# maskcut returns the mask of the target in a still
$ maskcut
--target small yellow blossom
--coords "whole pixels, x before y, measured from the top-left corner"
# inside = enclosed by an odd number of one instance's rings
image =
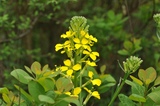
[[[87,64],[91,66],[97,66],[95,62],[86,61]]]
[[[84,38],[81,40],[79,38],[75,38],[73,39],[76,44],[75,43],[75,48],[78,49],[81,47],[85,48],[83,49],[91,50],[90,46],[88,44],[88,40]]]
[[[64,44],[56,44],[55,49],[55,51],[59,51],[61,49],[70,48],[70,41],[68,39],[67,42],[66,40]]]
[[[98,91],[96,91],[90,92],[92,91],[85,87],[83,88],[90,94],[96,98],[100,99],[100,93],[99,95]]]
[[[83,54],[85,54],[89,55],[92,60],[96,60],[96,56],[99,56],[99,53],[97,52],[90,52],[86,50],[85,51],[84,49]]]
[[[89,71],[88,75],[92,80],[93,76],[93,72],[91,71]]]
[[[92,84],[95,85],[100,86],[101,84],[101,80],[99,79],[98,79],[91,80]]]
[[[81,88],[80,87],[76,87],[75,89],[74,87],[73,93],[74,95],[78,95],[81,91]]]
[[[79,64],[77,64],[72,67],[73,69],[73,70],[77,71],[81,69],[81,65]]]
[[[81,36],[83,36],[87,33],[83,30],[80,32]]]
[[[99,95],[98,91],[93,91],[92,93],[92,97],[93,96],[97,98],[100,99],[100,93]]]
[[[72,37],[75,33],[70,32],[72,31],[67,31],[66,34],[62,34],[61,37],[62,38],[68,38]]]

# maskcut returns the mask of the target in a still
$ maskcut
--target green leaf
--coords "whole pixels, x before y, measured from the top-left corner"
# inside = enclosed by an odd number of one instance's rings
[[[132,42],[128,41],[125,41],[123,44],[123,45],[125,49],[130,51],[131,50],[133,49],[133,45]]]
[[[99,87],[98,88],[99,93],[103,93],[107,91],[108,90],[110,90],[108,89],[116,84],[116,80],[109,74],[104,74],[106,75],[100,75],[100,79],[102,82],[101,86]]]
[[[53,79],[49,78],[43,78],[45,77],[38,79],[38,82],[42,85],[45,90],[46,91],[50,90],[54,90],[55,81]]]
[[[102,65],[100,68],[101,74],[105,74],[104,73],[106,69],[106,65]]]
[[[58,91],[62,92],[66,92],[71,90],[73,86],[73,84],[69,79],[65,78],[59,78],[56,82],[56,86]]]
[[[27,71],[31,74],[32,74],[32,72],[30,68],[26,66],[24,66]]]
[[[143,82],[135,77],[131,75],[130,76],[130,77],[133,81],[142,86],[143,84]]]
[[[160,85],[160,76],[158,76],[154,83],[154,86]]]
[[[157,75],[156,70],[152,67],[147,68],[146,70],[140,69],[138,73],[138,77],[147,85],[148,85],[155,80]]]
[[[55,102],[51,97],[44,95],[39,95],[38,97],[41,102],[49,103],[50,104],[54,104]]]
[[[14,85],[17,90],[19,90],[19,91],[23,96],[24,94],[24,98],[25,96],[27,100],[31,103],[33,100],[32,96],[30,95],[20,87],[18,85]]]
[[[126,55],[130,55],[130,54],[127,50],[123,49],[122,50],[118,50],[118,54],[128,56]]]
[[[158,105],[160,105],[160,87],[157,87],[156,89],[149,94],[147,96],[151,99]]]
[[[75,106],[81,106],[79,101],[77,97],[65,97],[63,100],[69,103],[73,103],[77,105]]]
[[[126,96],[124,94],[120,94],[118,95],[120,102],[121,100],[121,106],[129,106],[127,105],[131,106],[135,106],[135,103]]]
[[[133,94],[135,94],[143,96],[145,91],[145,87],[138,84],[134,82],[127,80],[124,82],[131,86],[131,90]]]
[[[39,101],[38,96],[41,95],[45,94],[45,91],[41,84],[37,83],[39,82],[34,81],[30,81],[28,85],[28,88],[29,92],[33,98],[37,101]]]
[[[4,87],[2,88],[0,88],[0,93],[2,94],[3,93],[8,94],[9,92],[8,88]]]
[[[2,96],[3,100],[8,104],[12,102],[11,101],[7,94],[3,93]]]
[[[146,100],[143,96],[135,94],[131,94],[129,97],[131,100],[139,102],[146,102]]]
[[[21,69],[16,69],[12,71],[11,74],[12,76],[16,78],[16,79],[22,83],[27,84],[32,80],[30,79],[33,79],[30,75],[23,70]]]
[[[41,64],[40,63],[35,61],[31,66],[31,70],[37,75],[41,73]]]

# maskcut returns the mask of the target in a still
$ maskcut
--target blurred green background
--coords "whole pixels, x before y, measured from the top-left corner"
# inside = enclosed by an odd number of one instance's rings
[[[156,35],[156,24],[153,19],[153,15],[160,12],[160,0],[0,0],[0,86],[6,86],[12,89],[12,85],[14,82],[10,74],[11,71],[16,68],[23,68],[24,65],[29,66],[35,61],[39,61],[42,65],[49,64],[50,68],[54,68],[55,65],[60,65],[66,57],[65,55],[61,55],[59,51],[56,54],[54,46],[58,43],[61,43],[60,35],[64,33],[68,30],[69,24],[70,19],[74,16],[82,16],[86,17],[90,26],[89,29],[89,33],[98,38],[98,42],[94,48],[94,49],[100,53],[98,64],[96,68],[98,73],[100,73],[100,69],[106,67],[105,73],[111,74],[117,81],[123,74],[123,73],[118,64],[118,59],[122,63],[126,58],[132,55],[138,56],[144,60],[144,61],[141,67],[145,69],[151,66],[155,68],[159,73],[160,69],[160,47],[160,41]]]

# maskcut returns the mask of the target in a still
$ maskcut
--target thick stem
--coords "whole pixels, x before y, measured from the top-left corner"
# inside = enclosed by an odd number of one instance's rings
[[[121,86],[118,86],[110,102],[108,106],[111,106],[117,97],[122,88],[125,83],[125,80],[128,78],[129,74],[130,73],[125,73],[124,79],[123,80],[121,84],[119,85]]]

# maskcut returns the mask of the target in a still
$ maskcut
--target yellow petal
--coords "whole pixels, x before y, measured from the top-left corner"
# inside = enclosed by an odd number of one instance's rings
[[[73,66],[73,70],[77,71],[81,69],[81,65],[79,64],[77,64]]]
[[[78,38],[74,38],[73,41],[76,43],[80,43],[80,40]]]
[[[65,94],[70,95],[71,95],[71,92],[65,92]]]
[[[83,30],[80,32],[81,36],[84,36],[86,32]]]
[[[64,64],[67,66],[71,66],[71,61],[68,59],[64,61]]]
[[[92,91],[92,96],[96,97],[96,98],[100,99],[100,93],[99,95],[98,91],[94,91],[93,93]]]
[[[88,55],[90,56],[92,60],[96,60],[96,56],[93,54]]]
[[[85,45],[86,44],[88,43],[88,40],[84,38],[83,38],[81,42],[81,43]]]
[[[91,81],[93,85],[95,85],[100,86],[101,84],[101,80],[99,79],[95,79]]]
[[[67,35],[66,34],[62,34],[61,37],[62,38],[67,38]]]
[[[56,44],[55,49],[55,51],[57,51],[63,48],[63,45],[61,44]]]
[[[79,87],[75,87],[77,88],[74,88],[73,94],[76,95],[77,95],[81,92],[81,88]]]
[[[91,66],[96,66],[96,63],[94,62],[86,61],[87,64]]]
[[[89,52],[85,50],[84,49],[83,54],[90,54],[90,52]]]
[[[97,52],[92,52],[92,54],[96,55],[94,56],[99,56],[99,53]]]
[[[69,69],[68,68],[67,66],[62,66],[60,67],[61,71],[65,71]]]
[[[67,70],[67,75],[70,76],[73,74],[73,70],[69,69],[71,70]]]
[[[89,71],[88,75],[92,80],[93,76],[93,72],[91,71]]]
[[[80,44],[75,44],[75,48],[78,49],[83,45]]]

